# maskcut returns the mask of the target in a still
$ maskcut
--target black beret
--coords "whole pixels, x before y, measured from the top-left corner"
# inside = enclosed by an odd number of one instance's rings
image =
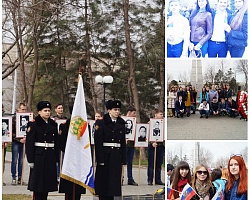
[[[113,100],[108,100],[106,103],[106,108],[108,109],[117,108],[121,108],[121,101],[117,100],[111,101]]]
[[[45,108],[50,108],[51,110],[51,103],[47,101],[40,101],[37,105],[37,111],[40,111]]]

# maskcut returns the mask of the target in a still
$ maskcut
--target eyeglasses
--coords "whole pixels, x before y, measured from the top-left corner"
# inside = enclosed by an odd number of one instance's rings
[[[230,157],[230,158],[236,156],[241,157],[242,159],[242,155],[240,154],[232,154]]]
[[[200,176],[202,174],[207,175],[208,173],[208,171],[197,171],[197,172]]]

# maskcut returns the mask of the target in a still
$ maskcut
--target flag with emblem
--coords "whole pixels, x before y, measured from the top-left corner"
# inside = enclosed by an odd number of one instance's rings
[[[219,188],[212,199],[213,200],[223,200],[224,198],[223,191],[221,186],[221,184]]]
[[[89,137],[89,133],[87,120],[87,116],[83,83],[81,75],[79,75],[78,87],[72,113],[65,151],[64,159],[62,169],[61,177],[74,183],[86,188],[93,194],[95,193],[94,186],[93,170],[91,154],[91,149]]]
[[[180,200],[189,200],[196,194],[192,187],[187,183],[184,187],[180,198],[182,199]]]

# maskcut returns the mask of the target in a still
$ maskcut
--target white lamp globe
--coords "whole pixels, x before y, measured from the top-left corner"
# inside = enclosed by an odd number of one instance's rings
[[[103,83],[111,84],[113,81],[113,77],[111,76],[104,76],[103,81]]]
[[[103,77],[101,75],[97,75],[95,78],[96,83],[100,84],[103,83]]]

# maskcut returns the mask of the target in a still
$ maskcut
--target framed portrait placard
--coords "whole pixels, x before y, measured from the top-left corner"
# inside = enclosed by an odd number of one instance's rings
[[[164,136],[164,119],[160,119],[150,118],[150,128],[149,141],[153,142],[157,141],[159,142],[163,142]]]
[[[91,145],[94,145],[94,140],[95,126],[95,120],[88,120],[88,123],[90,127],[90,131],[89,129],[90,133],[90,139]]]
[[[126,123],[125,126],[128,132],[126,134],[126,140],[133,141],[134,141],[135,136],[136,122],[136,117],[132,117],[122,116],[120,117],[124,119]]]
[[[149,124],[138,123],[136,126],[135,143],[134,147],[148,147],[148,143],[149,131]]]
[[[27,112],[23,113],[16,113],[16,138],[22,138],[26,136],[27,126],[28,122],[32,120],[33,120],[33,112]]]
[[[57,126],[58,130],[59,131],[60,124],[64,123],[68,120],[66,119],[55,119],[57,120],[53,120],[58,124],[58,128]]]
[[[2,142],[12,142],[12,125],[13,121],[11,116],[3,116],[2,119]]]

